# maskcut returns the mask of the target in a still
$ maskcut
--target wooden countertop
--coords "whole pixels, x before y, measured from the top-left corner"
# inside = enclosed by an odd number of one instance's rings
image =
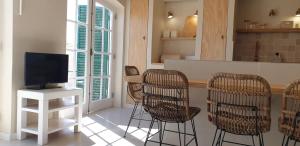
[[[189,86],[195,88],[206,88],[208,83],[208,81],[206,80],[189,80]],[[282,94],[284,91],[286,87],[284,86],[286,85],[271,85],[271,88],[272,94]],[[130,82],[141,83],[142,81],[142,76],[138,76],[140,75],[136,76],[125,76],[125,81]]]

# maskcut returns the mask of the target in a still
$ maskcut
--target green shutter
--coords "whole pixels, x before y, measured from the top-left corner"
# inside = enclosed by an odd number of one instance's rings
[[[107,78],[103,78],[105,79],[102,79],[102,94],[101,99],[107,99],[108,95],[108,83],[109,83]]]
[[[106,53],[108,53],[109,47],[109,33],[111,32],[105,31],[104,32],[104,50],[102,50]]]
[[[103,76],[108,76],[109,74],[109,55],[104,55],[103,60]]]
[[[100,54],[94,54],[93,63],[93,76],[100,76],[101,74],[101,62],[102,58]]]
[[[111,12],[107,9],[105,9],[105,22],[104,20],[105,24],[105,28],[110,30],[110,29],[111,25],[110,27],[111,22],[110,24],[111,16]]]
[[[98,78],[93,78],[93,87],[92,91],[93,89],[92,95],[92,99],[93,101],[98,100],[99,100],[100,94],[100,84],[101,80]]]
[[[85,59],[86,61],[86,56],[84,52],[77,52],[77,77],[81,77],[85,76],[85,67],[86,63]]]
[[[86,26],[82,26],[78,25],[78,30],[77,34],[78,32],[77,39],[77,49],[84,50],[85,50],[87,45],[86,46],[87,38],[87,33]]]
[[[94,37],[95,35],[94,42],[94,50],[98,52],[100,52],[102,47],[102,31],[101,30],[97,30],[96,29],[95,33]]]
[[[103,27],[103,7],[96,7],[96,17],[95,18],[96,26],[101,27]]]
[[[87,5],[79,5],[78,10],[78,21],[85,23],[87,22],[87,16],[88,10],[87,12],[88,8],[87,10]]]

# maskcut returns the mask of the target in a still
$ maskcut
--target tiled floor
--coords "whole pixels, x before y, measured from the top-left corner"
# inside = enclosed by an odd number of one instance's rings
[[[125,139],[123,137],[129,117],[132,109],[128,108],[112,108],[106,110],[100,111],[89,116],[83,119],[83,127],[82,132],[76,134],[72,133],[72,128],[64,131],[52,134],[49,137],[49,141],[47,146],[104,146],[108,145],[113,146],[142,146],[148,130],[149,122],[143,122],[140,129],[136,128],[138,122],[133,122],[133,126],[129,129],[129,133]],[[206,106],[205,101],[201,101],[201,105],[202,109],[201,113],[195,117],[195,123],[196,127],[199,146],[210,146],[213,136],[215,129],[213,125],[208,122],[207,117]],[[277,122],[277,118],[272,119],[272,125],[271,132],[264,134],[265,138],[265,146],[281,146],[282,134],[278,133]],[[20,141],[16,140],[11,142],[0,141],[0,146],[37,146],[37,136],[31,136],[24,140]],[[232,136],[228,134],[225,138],[227,140],[232,140],[241,142],[251,144],[251,138],[243,136]],[[178,144],[178,134],[166,133],[164,137],[165,142],[174,144]],[[274,100],[274,110],[272,110],[272,117],[279,117],[279,100]],[[166,129],[170,129],[177,130],[177,125],[172,124],[168,124]],[[191,128],[190,124],[187,124],[187,131],[191,132]],[[147,146],[153,146],[158,144],[148,143]],[[232,146],[232,144],[223,144],[223,146]],[[194,142],[189,146],[195,146]],[[154,139],[158,139],[155,136]]]
[[[83,125],[82,132],[74,134],[72,131],[72,127],[66,130],[49,135],[49,141],[47,146],[103,146],[107,145],[118,146],[140,146],[144,144],[145,137],[148,130],[149,122],[142,122],[140,130],[136,128],[137,122],[133,120],[133,125],[129,128],[128,133],[126,138],[123,137],[129,117],[131,110],[127,108],[125,109],[117,108],[113,108],[98,112],[87,117],[83,117]],[[21,141],[16,140],[11,142],[0,141],[0,146],[33,146],[37,145],[37,136],[30,136],[26,139]],[[174,144],[178,144],[178,135],[166,133],[165,140]],[[152,133],[155,133],[157,131],[156,124]],[[153,143],[148,143],[149,146],[158,145]],[[170,124],[171,125],[167,125],[167,128],[171,128],[174,125]],[[154,139],[158,139],[155,136]],[[186,129],[190,130],[189,127]]]

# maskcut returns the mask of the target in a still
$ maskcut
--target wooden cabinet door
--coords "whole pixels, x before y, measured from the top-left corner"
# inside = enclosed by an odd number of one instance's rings
[[[140,73],[142,73],[146,70],[147,58],[147,39],[148,19],[148,0],[131,0],[130,17],[130,28],[129,40],[128,61],[128,65],[132,65],[137,67],[139,69]]]
[[[202,41],[201,56],[201,60],[225,60],[226,58],[226,42],[227,42],[226,38],[227,34],[228,4],[228,0],[204,0],[204,5],[203,3],[204,8],[203,17],[203,32]]]

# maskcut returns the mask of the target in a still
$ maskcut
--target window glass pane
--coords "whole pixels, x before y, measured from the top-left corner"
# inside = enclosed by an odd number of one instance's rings
[[[96,11],[95,9],[96,13],[95,18],[95,23],[97,27],[103,27],[103,6],[101,4],[97,3],[96,4]]]
[[[83,91],[83,95],[85,95],[85,80],[83,79],[77,79],[76,82],[76,88],[81,88]],[[85,99],[83,102],[85,103]]]
[[[110,10],[109,10],[105,8],[105,29],[111,30],[111,14]]]
[[[75,41],[76,39],[76,24],[72,22],[67,22],[67,28],[66,32],[67,30],[66,39],[66,49],[72,50],[76,49]]]
[[[84,50],[86,50],[87,46],[87,28],[86,26],[78,25],[78,30],[77,34],[78,32],[77,41],[77,49]]]
[[[78,8],[78,21],[83,23],[87,23],[87,19],[88,9],[87,5],[79,5]]]
[[[67,50],[66,53],[69,57],[69,61],[68,66],[69,64],[68,69],[69,72],[68,77],[71,78],[75,78],[76,76],[76,67],[75,58],[76,60],[75,56],[75,52],[73,51]]]
[[[93,75],[96,76],[100,76],[101,74],[101,58],[102,58],[100,54],[95,54],[93,60]]]
[[[103,80],[102,78],[102,94],[101,99],[107,99],[108,97],[108,91],[109,87],[108,89],[109,84],[108,80],[109,82],[108,78],[104,78]]]
[[[84,77],[85,75],[86,58],[86,56],[85,52],[77,52],[77,77]]]
[[[100,52],[102,47],[102,31],[101,30],[97,30],[96,29],[95,33],[94,37],[95,35],[94,42],[94,50],[98,52]]]
[[[93,84],[92,99],[92,101],[95,101],[100,99],[100,94],[101,84],[101,80],[98,78],[93,78],[93,82],[92,80]]]
[[[109,74],[109,57],[110,59],[109,55],[104,55],[103,58],[103,76],[108,76]]]
[[[76,11],[77,7],[76,0],[68,0],[67,5],[67,19],[70,20],[76,21],[74,20],[76,20],[76,16],[77,12]]]
[[[84,79],[77,79],[76,82],[76,87],[79,88],[84,89],[85,83]]]
[[[106,53],[108,53],[109,49],[110,37],[109,38],[110,32],[108,31],[104,31],[104,50],[102,50]]]

